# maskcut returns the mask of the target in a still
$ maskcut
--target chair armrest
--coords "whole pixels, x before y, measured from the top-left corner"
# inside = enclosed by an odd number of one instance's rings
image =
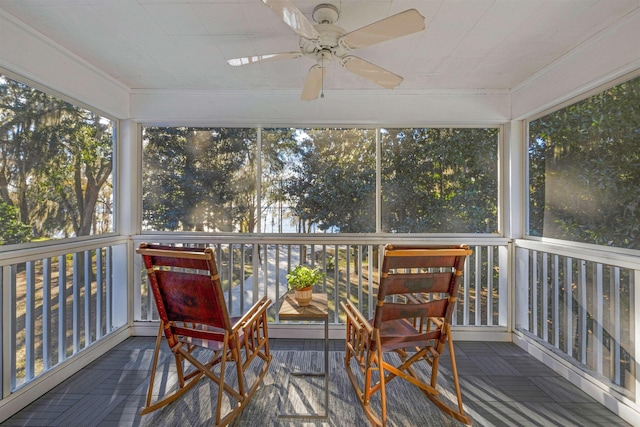
[[[272,301],[265,296],[263,296],[262,299],[257,302],[232,326],[232,332],[235,332],[247,325],[253,325],[257,318],[263,315],[272,303]]]
[[[373,327],[370,323],[361,313],[349,300],[340,303],[349,321],[359,330],[366,329],[368,334],[373,334]]]
[[[430,321],[438,328],[440,328],[442,327],[444,323],[444,319],[436,317],[430,317],[429,320]]]

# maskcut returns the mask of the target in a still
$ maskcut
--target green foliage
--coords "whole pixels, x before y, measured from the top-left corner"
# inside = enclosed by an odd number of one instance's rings
[[[230,128],[159,128],[151,127],[144,130],[143,173],[143,228],[163,231],[234,231],[239,228],[247,232],[254,232],[256,205],[256,129]]]
[[[303,231],[310,231],[311,225],[317,225],[320,230],[338,230],[345,233],[375,232],[375,134],[373,130],[361,129],[306,129],[299,143],[291,176],[284,182],[284,192],[295,214],[306,227]]]
[[[112,123],[91,112],[72,105],[19,82],[0,76],[0,200],[17,208],[21,222],[30,226],[34,239],[87,235],[93,232],[112,231],[111,211],[113,204],[111,197],[112,145]]]
[[[383,231],[398,233],[453,232],[488,233],[497,231],[497,177],[498,129],[384,129],[382,148],[382,217]],[[257,172],[255,129],[146,128],[144,135],[143,228],[156,230],[255,232],[255,214],[258,210],[255,181]],[[372,233],[376,231],[376,133],[374,129],[282,129],[262,130],[261,210],[270,210],[272,220],[284,221],[287,212],[296,219],[298,232],[319,231],[349,233]]]
[[[602,245],[640,249],[640,149],[640,78],[636,78],[577,103],[531,122],[529,126],[529,234],[535,236],[541,236]]]
[[[30,242],[31,231],[31,227],[27,224],[22,223],[18,218],[19,212],[17,208],[2,201],[0,201],[0,245],[4,245]]]
[[[299,265],[289,272],[286,276],[288,286],[290,290],[297,289],[301,289],[318,284],[325,277],[325,273],[320,271],[318,268],[312,268],[306,265]]]
[[[382,129],[382,231],[397,233],[497,233],[498,172],[498,128],[416,128],[412,129]]]

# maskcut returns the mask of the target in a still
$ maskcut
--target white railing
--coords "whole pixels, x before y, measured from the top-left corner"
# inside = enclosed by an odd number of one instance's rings
[[[68,244],[59,244],[33,249],[4,253],[0,254],[0,283],[2,291],[2,327],[0,331],[2,346],[2,370],[3,398],[101,340],[116,329],[127,324],[126,269],[128,253],[126,239],[106,238]]]
[[[516,247],[516,329],[523,332],[571,362],[625,397],[635,400],[637,379],[636,371],[638,348],[636,343],[638,315],[638,285],[640,281],[640,258],[630,253],[597,248],[551,244],[529,241],[518,241]]]
[[[215,247],[220,275],[231,315],[237,315],[263,295],[267,295],[274,301],[278,301],[287,292],[286,273],[301,262],[316,266],[326,273],[321,289],[329,296],[330,322],[336,324],[344,323],[344,314],[339,309],[341,300],[349,299],[372,318],[377,285],[377,270],[380,260],[382,243],[426,243],[424,239],[419,240],[398,238],[391,242],[387,240],[337,236],[332,237],[308,235],[246,237],[241,235],[214,238],[208,237],[148,235],[136,237],[133,242],[136,247],[143,242]],[[454,320],[454,325],[476,327],[499,327],[506,328],[508,319],[507,262],[508,241],[504,239],[476,239],[469,245],[474,252],[467,261]],[[157,321],[157,315],[140,257],[135,257],[134,262],[134,321]],[[427,243],[440,244],[458,244],[466,241],[459,239],[441,239]],[[269,312],[272,323],[278,324],[277,304],[273,304]]]
[[[638,407],[637,357],[640,347],[635,338],[640,327],[640,291],[640,259],[634,251],[608,250],[581,245],[520,240],[512,244],[502,238],[435,238],[305,235],[202,235],[167,233],[128,238],[110,237],[0,253],[1,318],[1,362],[3,402],[16,391],[60,366],[72,363],[72,357],[125,329],[127,325],[153,325],[157,318],[140,259],[132,250],[142,242],[211,246],[217,251],[220,271],[231,314],[238,314],[263,295],[268,295],[277,303],[286,291],[286,273],[299,262],[319,266],[326,274],[321,288],[329,295],[331,323],[338,329],[345,320],[338,304],[347,298],[372,317],[377,287],[377,272],[382,244],[452,244],[467,243],[474,251],[466,263],[454,320],[458,334],[469,333],[469,339],[482,340],[494,331],[509,335],[512,329],[547,351],[547,355],[558,355],[578,371],[605,384],[602,389],[634,408]],[[270,312],[270,322],[283,328],[292,326],[279,321],[275,303]],[[511,274],[516,281],[509,286]],[[514,296],[515,307],[510,305]]]
[[[277,302],[286,291],[286,274],[293,266],[303,262],[321,267],[326,273],[322,288],[330,297],[331,322],[336,324],[344,322],[343,315],[336,308],[342,299],[348,298],[372,316],[377,282],[377,269],[382,241],[373,239],[295,235],[291,237],[241,236],[218,237],[171,234],[158,236],[140,236],[131,241],[125,238],[103,238],[0,253],[0,283],[2,290],[1,366],[3,399],[97,343],[117,329],[127,325],[129,309],[133,304],[133,320],[139,323],[156,321],[155,307],[148,290],[140,258],[133,251],[142,241],[194,245],[211,245],[216,248],[220,270],[231,314],[236,316],[265,293]],[[467,262],[456,315],[456,324],[474,327],[500,327],[505,332],[508,312],[507,272],[507,239],[485,239],[470,245],[475,252]],[[128,277],[133,270],[133,302],[129,301]],[[270,313],[272,323],[280,324],[275,304]],[[393,243],[416,243],[415,239],[396,239]],[[459,243],[460,239],[450,240],[442,239],[433,243]]]

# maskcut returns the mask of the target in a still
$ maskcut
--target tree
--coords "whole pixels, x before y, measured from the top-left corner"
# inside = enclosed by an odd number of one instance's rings
[[[143,168],[143,221],[145,227],[156,230],[213,231],[227,231],[248,230],[255,222],[256,198],[255,158],[256,130],[239,128],[164,128],[150,127],[145,129]]]
[[[286,219],[285,217],[289,212],[288,206],[289,202],[284,189],[284,183],[291,173],[289,166],[298,151],[297,138],[297,130],[293,128],[275,128],[262,130],[261,195],[261,211],[265,213],[270,212],[268,216],[274,224],[277,222],[279,232],[283,232],[283,223]],[[269,224],[264,224],[265,228]]]
[[[452,128],[417,128],[413,129],[383,129],[382,149],[382,226],[384,231],[406,233],[444,232],[489,233],[497,231],[497,218],[498,184],[497,177],[498,129]]]
[[[0,197],[6,203],[18,208],[21,222],[31,225],[33,237],[78,236],[91,234],[93,224],[96,224],[96,206],[100,198],[111,197],[105,190],[111,184],[113,133],[111,121],[23,84],[0,76],[0,156],[2,160],[0,167]],[[112,224],[110,220],[104,219],[98,222]],[[112,215],[108,209],[102,209],[108,215]]]
[[[43,179],[54,192],[58,204],[66,219],[65,223],[70,223],[76,236],[90,235],[94,221],[94,213],[102,190],[110,181],[112,170],[112,143],[111,130],[109,125],[101,123],[101,117],[87,111],[76,111],[76,115],[62,120],[59,125],[52,129],[52,139],[57,139],[60,143],[62,148],[55,153],[45,170]]]
[[[0,200],[0,245],[23,243],[30,241],[31,231],[31,227],[27,224],[20,222],[18,218],[19,213],[16,207]]]
[[[46,235],[48,230],[43,229],[42,225],[50,211],[50,206],[43,202],[48,192],[41,182],[44,170],[53,153],[59,149],[58,140],[47,138],[48,128],[56,125],[70,106],[24,84],[8,79],[0,79],[0,105],[1,109],[0,124],[2,131],[1,151],[2,155],[2,163],[0,175],[0,194],[4,202],[19,208],[20,219],[23,223],[32,224],[35,237]]]
[[[284,191],[294,213],[304,226],[303,231],[308,233],[313,225],[317,225],[320,230],[337,230],[344,233],[375,232],[375,134],[373,130],[361,129],[308,129],[300,140],[297,155],[293,160],[292,175],[285,182]]]
[[[640,245],[640,161],[640,78],[636,78],[582,101],[531,122],[529,128],[530,139],[529,146],[529,234],[588,243],[638,249]]]

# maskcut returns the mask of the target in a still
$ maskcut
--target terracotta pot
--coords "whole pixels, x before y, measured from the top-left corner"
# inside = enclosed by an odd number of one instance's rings
[[[312,299],[312,286],[310,286],[300,289],[296,289],[294,290],[295,294],[295,298],[299,306],[308,306]]]

